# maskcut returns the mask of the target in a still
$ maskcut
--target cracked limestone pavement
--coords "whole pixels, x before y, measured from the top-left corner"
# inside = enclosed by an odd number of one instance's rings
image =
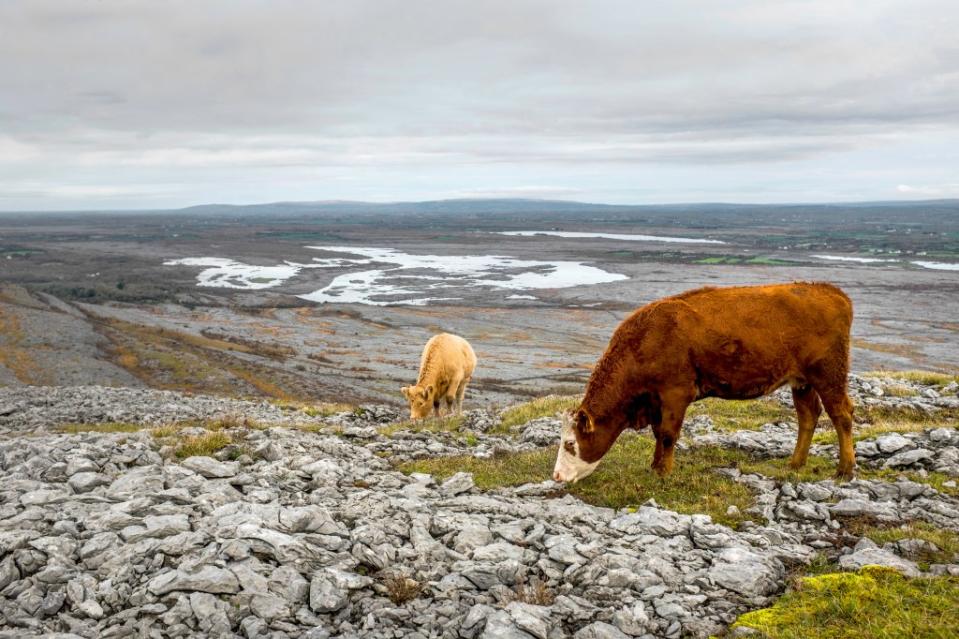
[[[682,515],[647,503],[635,509],[615,510],[588,505],[569,495],[558,497],[552,481],[481,493],[466,473],[438,482],[431,476],[397,472],[391,462],[428,456],[475,453],[485,456],[552,445],[559,421],[546,416],[497,435],[495,412],[471,411],[457,433],[380,432],[400,414],[387,406],[323,417],[300,415],[267,404],[146,390],[87,387],[4,390],[0,412],[0,636],[123,637],[435,637],[590,638],[707,636],[720,632],[741,613],[770,604],[787,586],[787,575],[826,551],[846,570],[877,562],[909,573],[959,574],[956,561],[925,566],[913,558],[917,539],[879,545],[846,532],[843,522],[857,516],[893,525],[916,520],[959,532],[959,499],[907,478],[789,483],[731,469],[721,471],[756,491],[755,514],[763,523],[745,522],[736,530],[713,523],[707,515]],[[239,414],[270,424],[271,428],[231,428],[236,445],[214,455],[180,459],[162,454],[151,431],[59,433],[57,423],[116,421],[154,425]],[[857,443],[862,463],[904,471],[932,471],[959,476],[959,433],[952,427],[898,435],[889,433]],[[701,417],[690,425],[687,445],[747,447],[752,440],[778,455],[780,438],[790,453],[796,432],[773,424],[755,432],[724,433]],[[918,397],[933,406],[950,400],[941,397]]]

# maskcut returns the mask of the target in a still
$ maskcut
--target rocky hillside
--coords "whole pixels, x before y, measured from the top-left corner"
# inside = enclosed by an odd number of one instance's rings
[[[480,491],[471,474],[457,473],[439,482],[431,475],[401,472],[400,461],[458,455],[500,459],[553,444],[559,419],[547,415],[504,431],[492,411],[471,411],[452,431],[411,429],[391,407],[368,407],[331,414],[295,407],[139,389],[25,387],[0,392],[0,637],[121,637],[410,637],[595,638],[708,636],[723,632],[741,613],[770,605],[809,564],[828,562],[835,570],[853,570],[869,563],[891,566],[907,575],[959,575],[959,558],[925,538],[905,536],[879,544],[863,533],[864,522],[884,530],[936,530],[944,540],[959,534],[959,432],[949,419],[939,427],[867,434],[856,445],[865,478],[848,482],[785,480],[728,467],[714,470],[749,489],[754,501],[736,529],[714,523],[708,515],[678,513],[658,506],[654,497],[620,510],[590,505],[548,480]],[[853,395],[876,414],[956,415],[955,386],[852,379]],[[757,430],[728,430],[704,414],[688,421],[683,446],[739,450],[761,459],[787,456],[795,440],[795,425],[772,422]],[[833,445],[824,440],[812,452],[834,458]]]

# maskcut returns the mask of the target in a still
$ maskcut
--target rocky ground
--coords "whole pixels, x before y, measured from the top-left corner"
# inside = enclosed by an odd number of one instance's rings
[[[959,532],[959,498],[907,478],[790,483],[728,469],[722,471],[756,491],[755,511],[762,523],[745,522],[736,530],[713,523],[707,515],[683,515],[658,507],[655,501],[619,511],[584,504],[549,481],[482,493],[465,472],[438,483],[430,476],[397,472],[394,461],[451,454],[491,455],[552,445],[559,427],[556,417],[540,418],[501,434],[493,431],[496,414],[472,410],[457,433],[414,432],[389,426],[401,418],[392,407],[371,407],[325,416],[268,404],[139,389],[21,387],[0,391],[0,637],[82,637],[409,637],[594,638],[707,636],[721,632],[742,612],[768,605],[788,586],[789,576],[824,553],[844,569],[883,563],[907,573],[959,574],[959,560],[927,566],[915,560],[929,542],[906,539],[880,547],[845,530],[844,521],[857,516],[891,523],[921,521]],[[912,473],[912,478],[935,472],[959,478],[959,431],[952,427],[901,434],[886,433],[857,443],[860,464]],[[60,424],[116,422],[149,426],[227,418],[236,443],[211,456],[176,457],[151,431],[62,433]],[[795,425],[770,424],[758,431],[723,432],[703,415],[689,424],[683,444],[737,447],[765,456],[787,456],[795,440]],[[914,408],[931,414],[959,405],[955,388],[920,387],[907,397],[888,397],[878,383],[853,377],[851,388],[860,403]]]

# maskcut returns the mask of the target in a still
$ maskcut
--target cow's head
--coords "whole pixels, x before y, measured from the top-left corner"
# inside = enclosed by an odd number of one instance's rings
[[[424,386],[415,385],[404,387],[401,390],[408,401],[410,406],[410,419],[414,420],[425,418],[429,415],[433,407],[434,386],[432,384]]]
[[[615,437],[610,438],[607,444],[605,434],[599,431],[591,416],[583,408],[565,415],[562,427],[559,449],[553,475],[555,481],[575,482],[591,474],[597,467],[601,458],[611,445]]]
[[[661,419],[658,396],[646,392],[637,396],[624,406],[621,414],[613,419],[599,420],[582,407],[566,415],[562,426],[560,444],[553,475],[554,481],[575,482],[591,474],[619,436],[627,428],[640,429],[648,425],[658,425]]]

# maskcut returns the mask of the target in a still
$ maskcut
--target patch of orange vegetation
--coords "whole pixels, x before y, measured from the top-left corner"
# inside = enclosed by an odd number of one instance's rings
[[[905,344],[889,344],[872,342],[859,338],[853,338],[851,341],[853,347],[871,351],[897,355],[909,358],[915,361],[920,361],[924,359],[923,354],[915,348]]]
[[[574,363],[555,361],[548,361],[537,365],[541,368],[554,369],[575,369],[590,370],[594,367],[593,363],[586,364],[582,363]]]
[[[292,401],[297,398],[279,386],[267,380],[260,378],[253,372],[240,368],[236,368],[230,367],[229,372],[251,385],[264,395],[282,400]]]
[[[19,318],[13,310],[0,305],[0,340],[4,341],[0,347],[0,364],[12,372],[18,381],[25,384],[42,384],[50,382],[49,374],[43,371],[30,354],[29,350],[21,347],[25,336]]]

